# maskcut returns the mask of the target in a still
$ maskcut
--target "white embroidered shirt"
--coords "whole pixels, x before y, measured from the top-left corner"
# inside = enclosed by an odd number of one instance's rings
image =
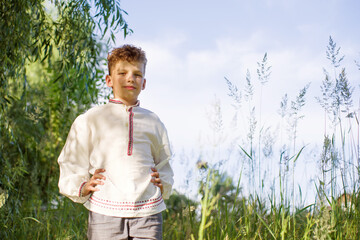
[[[142,217],[158,213],[166,209],[163,199],[169,197],[173,182],[173,172],[169,163],[171,156],[170,146],[166,129],[163,124],[153,112],[142,108],[137,105],[129,107],[116,100],[111,100],[107,104],[94,107],[76,118],[68,135],[66,142],[58,159],[60,170],[59,188],[61,193],[75,202],[83,203],[87,209],[105,215],[123,217]],[[104,168],[106,178],[103,185],[96,185],[101,190],[84,197],[80,195],[82,186],[89,180],[91,175],[99,168]],[[162,195],[160,189],[151,183],[151,167],[158,169],[163,186],[164,191]]]

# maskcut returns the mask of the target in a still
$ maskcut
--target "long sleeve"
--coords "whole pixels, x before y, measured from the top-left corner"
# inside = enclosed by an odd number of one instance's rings
[[[89,196],[81,197],[81,189],[84,184],[88,181],[90,177],[89,170],[89,162],[90,136],[85,117],[84,115],[79,115],[75,120],[71,128],[67,138],[66,142],[58,159],[58,163],[60,168],[60,176],[58,185],[60,193],[68,197],[75,202],[82,203],[86,202]]]
[[[167,132],[165,128],[165,126],[160,137],[160,143],[158,147],[158,154],[156,158],[155,159],[155,167],[158,171],[160,176],[161,181],[163,185],[163,198],[167,200],[170,196],[172,188],[173,182],[174,184],[173,175],[173,171],[170,165],[170,161],[172,157],[172,154],[169,141]]]

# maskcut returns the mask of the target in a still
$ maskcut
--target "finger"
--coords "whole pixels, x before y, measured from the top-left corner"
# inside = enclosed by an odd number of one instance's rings
[[[163,185],[160,183],[155,186],[158,186],[160,189],[161,193],[163,193]]]
[[[154,184],[156,183],[155,179],[151,179],[150,182]]]
[[[89,184],[85,184],[82,190],[83,197],[84,196],[86,196],[92,192],[95,192],[100,190],[97,188],[94,187],[96,186],[92,186]]]
[[[154,182],[153,183],[154,185],[160,187],[164,186],[161,184],[163,183]]]
[[[90,178],[95,180],[98,179],[106,180],[106,177],[103,175],[101,174],[98,174],[94,175]]]
[[[157,172],[155,172],[150,174],[152,175],[150,176],[154,177],[159,178],[159,173]]]
[[[106,180],[106,177],[104,176],[93,176],[89,179],[94,180],[103,180],[101,181]]]
[[[92,186],[88,186],[89,187],[85,190],[87,190],[90,192],[94,192],[99,191],[101,190],[97,188]]]
[[[95,180],[93,179],[89,181],[89,185],[93,186],[100,185],[104,185],[104,182],[99,180]]]
[[[155,184],[160,184],[161,183],[161,179],[157,178],[155,179],[151,179],[151,182]]]
[[[157,172],[157,169],[153,167],[151,167],[151,169],[153,172]]]
[[[103,168],[99,168],[101,169],[96,169],[94,174],[99,173],[105,172],[105,169]]]
[[[106,169],[96,169],[94,173],[94,175],[96,174],[100,174],[106,171],[104,170]]]

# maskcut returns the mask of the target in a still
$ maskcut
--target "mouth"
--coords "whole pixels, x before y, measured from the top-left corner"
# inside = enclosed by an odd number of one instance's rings
[[[125,89],[133,90],[136,89],[134,86],[124,86]]]

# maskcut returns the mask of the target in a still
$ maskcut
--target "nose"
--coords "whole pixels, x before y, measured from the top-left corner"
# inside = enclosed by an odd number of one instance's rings
[[[130,73],[129,72],[127,79],[128,82],[135,82],[135,80],[136,76],[134,74]]]

